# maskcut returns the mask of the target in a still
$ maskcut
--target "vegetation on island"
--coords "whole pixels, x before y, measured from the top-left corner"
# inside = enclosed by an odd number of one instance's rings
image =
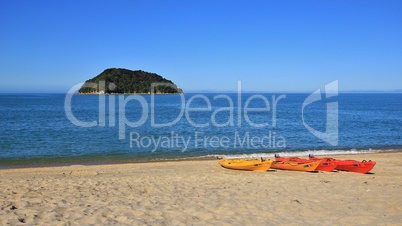
[[[153,73],[146,72],[141,70],[132,71],[132,70],[117,68],[111,68],[105,70],[97,76],[91,79],[87,80],[78,92],[81,94],[123,94],[127,93],[134,94],[134,93],[141,94],[151,94],[151,86],[153,83],[153,93],[163,94],[167,94],[182,93],[182,90],[175,85],[172,81],[168,80],[157,74]]]

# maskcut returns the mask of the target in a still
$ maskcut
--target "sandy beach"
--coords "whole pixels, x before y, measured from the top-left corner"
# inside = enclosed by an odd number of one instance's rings
[[[297,225],[306,223],[316,225],[400,225],[402,218],[402,152],[335,156],[341,159],[371,160],[378,161],[371,174],[362,174],[346,172],[314,173],[285,171],[263,172],[235,171],[222,168],[217,161],[187,161],[85,166],[79,165],[56,167],[7,169],[0,170],[0,225],[92,225],[105,224],[150,225]]]

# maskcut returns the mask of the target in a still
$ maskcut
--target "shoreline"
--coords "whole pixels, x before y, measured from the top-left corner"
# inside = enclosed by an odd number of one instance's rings
[[[124,161],[89,161],[76,161],[68,163],[49,163],[25,165],[14,165],[0,166],[0,171],[2,170],[13,169],[24,169],[41,168],[64,167],[68,167],[73,165],[92,166],[100,166],[117,165],[136,164],[157,163],[161,163],[168,162],[166,163],[175,162],[181,162],[190,161],[188,162],[197,161],[209,161],[217,159],[213,157],[208,157],[210,158],[178,159],[172,159],[160,160],[158,159],[146,161],[147,160],[142,160],[134,161],[130,160]]]
[[[184,158],[148,159],[149,160],[141,159],[134,159],[130,160],[124,159],[116,159],[98,160],[76,161],[60,162],[42,163],[24,164],[20,164],[0,165],[0,170],[14,169],[37,168],[60,167],[67,167],[73,165],[91,166],[114,165],[136,164],[151,163],[178,162],[209,161],[216,160],[218,156],[227,156],[225,155],[219,155],[215,156],[210,156],[188,157]],[[372,152],[352,153],[345,153],[335,154],[331,153],[325,154],[320,154],[314,155],[321,157],[327,156],[335,158],[342,156],[368,155],[373,154],[379,154],[398,153],[402,152],[402,150],[376,150]],[[262,157],[274,159],[274,156],[276,153],[260,153]],[[292,152],[288,152],[289,156],[299,157],[306,158],[308,155],[292,155],[291,156]],[[256,158],[261,158],[253,155],[259,155],[256,153],[247,158],[251,159]],[[283,156],[288,156],[286,155],[280,155]]]
[[[199,161],[156,162],[106,165],[76,165],[57,167],[10,169],[0,170],[0,188],[3,192],[0,196],[0,225],[18,225],[22,224],[57,225],[123,224],[128,225],[189,225],[194,224],[207,225],[246,225],[255,224],[264,225],[283,224],[298,225],[305,223],[316,225],[398,225],[402,220],[402,192],[402,151],[392,153],[374,153],[353,155],[356,160],[370,159],[378,163],[369,174],[363,174],[340,171],[315,173],[288,171],[262,172],[231,170],[221,167],[217,160]],[[351,155],[327,156],[350,160]]]

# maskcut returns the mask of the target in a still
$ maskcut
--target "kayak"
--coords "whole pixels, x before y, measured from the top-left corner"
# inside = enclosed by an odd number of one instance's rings
[[[338,161],[329,159],[325,160],[322,160],[315,170],[329,172],[333,171],[336,167],[338,163]],[[291,161],[303,163],[310,163],[315,161],[311,159],[306,159],[295,157],[280,157],[279,155],[275,155],[276,162],[277,161]]]
[[[361,173],[367,173],[375,167],[376,162],[370,160],[368,161],[364,160],[360,162],[359,161],[351,160],[341,160],[343,161],[339,161],[338,165],[336,168],[336,169],[346,171]]]
[[[271,166],[273,162],[273,160],[269,160],[260,159],[262,160],[256,159],[230,159],[222,158],[217,160],[219,161],[219,162],[222,167],[230,169],[240,170],[261,171],[268,171]]]
[[[308,163],[304,163],[292,161],[277,161],[273,162],[271,168],[276,169],[288,170],[301,171],[307,171],[312,172],[310,171],[315,171],[319,164],[320,164],[321,160],[317,160],[317,161],[310,162]]]
[[[345,171],[360,173],[364,174],[369,172],[369,171],[373,169],[377,162],[373,161],[369,160],[369,161],[364,160],[360,162],[361,161],[351,160],[339,160],[331,158],[318,158],[311,155],[308,157],[312,160],[334,161],[338,161],[337,166],[336,165],[335,169]]]

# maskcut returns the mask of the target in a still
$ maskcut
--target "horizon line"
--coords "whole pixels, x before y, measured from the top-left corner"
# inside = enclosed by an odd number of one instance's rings
[[[350,93],[353,94],[398,94],[402,93],[402,89],[399,89],[395,90],[391,90],[387,91],[383,90],[354,90],[338,91],[338,93],[342,93],[346,94]],[[265,91],[241,90],[241,93],[273,93],[304,94],[308,94],[313,92],[315,91]],[[0,91],[0,94],[67,94],[68,91],[63,92],[59,91],[40,92],[34,91],[25,91],[7,92]],[[236,93],[239,91],[235,90],[187,90],[189,91],[184,91],[184,94],[188,93],[192,94],[193,93]]]

